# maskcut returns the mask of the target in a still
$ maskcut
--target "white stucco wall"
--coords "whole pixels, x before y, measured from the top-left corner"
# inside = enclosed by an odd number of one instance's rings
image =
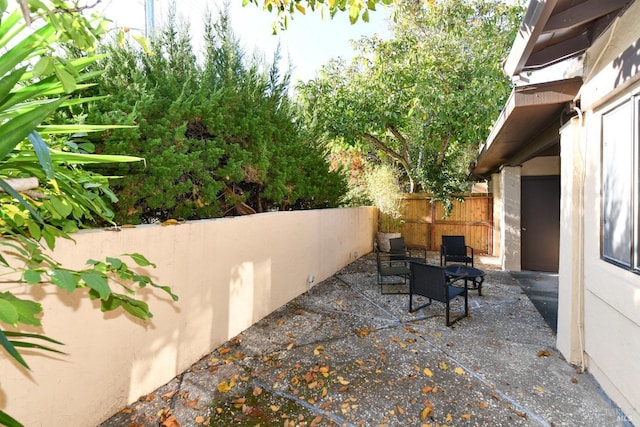
[[[498,256],[502,269],[509,271],[521,271],[521,223],[520,219],[521,195],[521,167],[504,167],[500,173],[492,175],[492,190],[494,197],[494,242],[496,242],[494,249],[494,255]]]
[[[140,294],[149,304],[155,318],[144,324],[120,312],[103,313],[87,298],[67,294],[52,287],[34,288],[14,285],[12,291],[29,293],[44,306],[43,332],[65,343],[66,356],[30,355],[26,359],[32,368],[31,375],[11,364],[7,358],[0,359],[2,378],[1,408],[23,422],[26,426],[81,427],[96,425],[132,401],[164,384],[204,356],[266,315],[307,290],[307,278],[313,274],[318,283],[352,261],[356,252],[361,256],[371,251],[377,223],[377,211],[374,207],[269,213],[235,218],[189,222],[175,226],[148,225],[116,232],[99,230],[79,233],[73,236],[77,243],[59,242],[54,256],[66,266],[81,268],[85,259],[139,252],[157,264],[157,268],[144,270],[161,284],[171,286],[181,299],[175,303],[161,293],[143,290]]]
[[[601,257],[602,198],[601,135],[601,114],[619,102],[640,93],[637,50],[640,45],[640,31],[637,23],[640,19],[640,4],[634,2],[621,18],[612,26],[586,54],[585,71],[585,84],[580,94],[585,125],[571,131],[572,135],[563,134],[562,151],[562,213],[560,285],[558,331],[558,349],[574,363],[583,350],[587,366],[605,391],[624,412],[626,419],[640,424],[640,370],[637,365],[640,352],[640,276],[625,269],[604,261]],[[584,189],[574,173],[584,168]],[[575,144],[584,146],[584,161],[577,156]],[[565,167],[565,162],[573,162],[573,167]],[[580,230],[582,219],[584,233]]]

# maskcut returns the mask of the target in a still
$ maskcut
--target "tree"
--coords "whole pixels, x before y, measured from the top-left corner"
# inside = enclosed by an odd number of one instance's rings
[[[78,289],[88,289],[89,297],[99,301],[102,312],[121,307],[132,316],[145,320],[152,316],[148,304],[133,297],[135,287],[156,287],[177,299],[168,287],[158,285],[149,277],[128,267],[121,258],[107,257],[104,261],[88,260],[85,268],[79,270],[66,268],[45,252],[45,248],[54,249],[57,238],[70,238],[70,233],[93,223],[98,219],[110,222],[113,215],[108,198],[115,200],[106,177],[83,169],[86,164],[143,161],[136,157],[87,155],[78,151],[72,135],[81,132],[94,132],[105,128],[87,125],[51,125],[49,120],[54,111],[91,100],[86,98],[74,99],[68,97],[74,90],[87,88],[87,81],[96,75],[84,70],[99,58],[92,54],[82,57],[61,57],[65,41],[73,40],[74,47],[90,51],[102,26],[94,26],[84,17],[59,0],[52,3],[29,0],[27,9],[10,8],[7,1],[0,2],[0,139],[0,272],[11,288],[18,282],[27,286],[53,285],[70,293]],[[24,368],[30,368],[20,352],[23,348],[55,352],[61,343],[45,335],[23,332],[25,327],[40,326],[41,304],[4,288],[0,293],[0,347]],[[124,255],[137,265],[143,267],[154,266],[143,255],[133,253]],[[0,410],[0,425],[19,426],[19,422]],[[112,285],[122,285],[123,291],[112,290]],[[34,22],[33,29],[21,22]]]
[[[316,131],[319,138],[333,146],[339,144],[365,149],[374,158],[396,165],[403,171],[408,191],[426,190],[445,200],[453,193],[461,190],[468,164],[479,143],[486,139],[491,125],[508,95],[510,83],[501,73],[500,64],[514,36],[522,9],[496,0],[446,0],[424,4],[418,1],[403,2],[397,6],[397,21],[393,27],[393,39],[365,38],[355,44],[360,54],[349,63],[334,61],[323,67],[319,77],[298,87],[307,113],[307,124]]]

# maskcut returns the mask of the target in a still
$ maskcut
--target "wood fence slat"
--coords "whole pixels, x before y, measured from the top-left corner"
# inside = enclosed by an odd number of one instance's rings
[[[403,196],[402,218],[403,222],[402,233],[408,246],[424,248],[438,252],[442,235],[464,235],[467,244],[473,247],[476,253],[493,254],[493,194],[474,194],[462,195],[464,201],[453,201],[453,209],[450,217],[444,218],[444,205],[440,202],[432,203],[430,195],[418,194],[412,194]]]

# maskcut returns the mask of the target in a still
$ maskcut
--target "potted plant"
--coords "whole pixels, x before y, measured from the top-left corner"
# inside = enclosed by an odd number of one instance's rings
[[[389,239],[396,238],[401,236],[402,220],[401,210],[402,204],[397,172],[392,166],[383,164],[368,168],[365,174],[366,191],[369,198],[378,209],[379,213],[378,218],[378,224],[377,243],[380,250],[385,252],[389,252]]]

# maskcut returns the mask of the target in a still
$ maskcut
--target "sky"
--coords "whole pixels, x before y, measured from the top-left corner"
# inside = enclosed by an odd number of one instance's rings
[[[308,11],[306,15],[297,14],[289,24],[289,29],[281,32],[276,36],[272,35],[272,25],[276,15],[250,4],[242,8],[242,0],[231,0],[231,24],[243,47],[247,53],[263,55],[267,61],[271,62],[276,46],[280,43],[283,60],[281,70],[285,70],[289,63],[288,58],[292,66],[292,84],[299,80],[305,81],[314,77],[317,71],[332,58],[342,57],[348,60],[354,55],[350,40],[376,33],[383,37],[389,37],[387,18],[390,12],[382,7],[371,13],[369,23],[358,21],[355,25],[351,25],[347,13],[338,13],[332,20],[327,17],[323,20],[320,13]],[[144,32],[145,26],[145,1],[153,1],[156,27],[161,23],[169,8],[170,0],[102,0],[105,15],[114,21],[116,25]],[[179,0],[178,14],[190,23],[189,28],[196,51],[201,51],[199,42],[202,38],[203,18],[206,8],[210,8],[216,17],[216,11],[224,6],[224,0]]]

